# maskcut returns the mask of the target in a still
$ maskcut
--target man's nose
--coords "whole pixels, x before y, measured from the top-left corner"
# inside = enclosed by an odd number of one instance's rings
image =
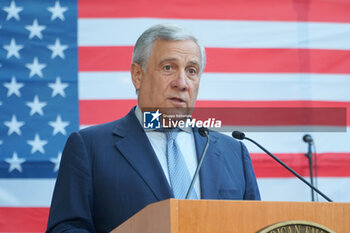
[[[176,76],[171,85],[172,85],[172,88],[176,88],[182,91],[187,90],[188,88],[186,72],[183,70],[184,71],[179,71]]]

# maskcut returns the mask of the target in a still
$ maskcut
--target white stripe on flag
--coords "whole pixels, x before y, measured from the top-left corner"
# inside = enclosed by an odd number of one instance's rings
[[[275,132],[271,133],[267,132],[247,132],[246,136],[253,139],[258,142],[265,147],[270,151],[274,153],[307,153],[307,147],[306,143],[302,139],[303,135],[310,132]],[[350,142],[350,128],[348,127],[346,132],[318,132],[310,133],[314,140],[317,151],[317,153],[348,153],[350,150],[350,144],[346,142]],[[246,141],[244,142],[247,147],[250,153],[264,153],[257,147],[249,142]],[[224,133],[230,136],[230,133]]]
[[[5,179],[1,178],[0,181],[0,206],[3,207],[46,207],[50,206],[53,191],[55,182],[55,179]]]
[[[5,207],[50,207],[53,189],[55,183],[55,179],[15,179],[0,179],[0,206]],[[295,178],[258,178],[258,183],[261,194],[264,201],[310,201],[310,189],[300,181]],[[326,194],[335,201],[340,202],[350,202],[350,195],[344,195],[344,193],[350,193],[350,177],[342,178],[343,177],[329,178],[322,177],[318,179],[318,187]],[[323,200],[321,197],[319,201]]]
[[[182,26],[190,31],[199,38],[205,47],[251,48],[304,48],[349,50],[350,46],[349,40],[350,36],[350,24],[342,23],[281,22],[265,21],[208,20],[159,19],[145,18],[126,18],[113,19],[109,18],[103,19],[87,19],[83,18],[78,20],[78,46],[133,46],[141,33],[154,24],[163,23],[174,23]]]
[[[251,101],[276,100],[280,101],[287,100],[314,100],[337,101],[350,101],[349,89],[350,85],[350,75],[326,74],[281,74],[255,73],[251,74],[243,73],[204,73],[202,77],[198,99],[201,100],[246,100]],[[129,72],[79,72],[79,98],[83,100],[114,99],[132,99],[136,98],[135,92]]]
[[[301,181],[296,178],[259,178],[258,183],[261,195],[262,201],[311,201],[311,193],[310,188]],[[350,202],[350,195],[343,195],[350,192],[350,177],[338,177],[336,178],[318,178],[318,189],[334,201],[337,202]],[[319,196],[319,201],[326,201],[323,197]]]

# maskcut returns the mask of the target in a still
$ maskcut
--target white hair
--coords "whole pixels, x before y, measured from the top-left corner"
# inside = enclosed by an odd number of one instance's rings
[[[154,43],[157,39],[168,41],[177,41],[192,40],[198,47],[200,52],[201,60],[201,72],[203,71],[206,63],[206,59],[205,50],[203,46],[199,42],[197,38],[191,33],[187,31],[181,27],[177,25],[171,24],[160,24],[153,26],[145,31],[138,39],[135,45],[133,53],[132,62],[140,65],[145,72],[147,66],[147,62],[151,54]]]

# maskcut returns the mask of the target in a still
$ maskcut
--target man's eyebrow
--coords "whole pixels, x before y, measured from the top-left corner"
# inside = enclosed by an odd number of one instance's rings
[[[159,63],[159,65],[161,65],[167,62],[172,62],[180,60],[176,58],[166,58],[162,60]],[[201,67],[200,63],[198,61],[194,60],[190,60],[187,65],[190,65],[195,66],[199,68]]]
[[[193,60],[188,62],[190,63],[188,64],[194,65],[200,67],[200,65],[197,61]]]
[[[158,63],[161,64],[165,62],[177,61],[180,59],[174,58],[166,58],[162,60]],[[188,63],[191,65],[201,66],[200,65],[200,63],[194,60],[190,60]]]
[[[162,60],[158,63],[161,64],[167,62],[176,61],[180,60],[176,58],[166,58]]]

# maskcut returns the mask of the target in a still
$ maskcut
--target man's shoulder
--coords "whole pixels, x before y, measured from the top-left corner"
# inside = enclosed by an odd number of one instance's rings
[[[134,115],[134,109],[131,109],[131,110],[128,114],[121,118],[113,121],[96,125],[86,127],[78,131],[82,135],[93,135],[95,136],[107,133],[111,133],[117,129],[119,128],[128,127],[128,126],[131,122],[133,120],[132,118]]]
[[[120,124],[121,119],[124,119],[122,118],[120,119],[118,119],[111,122],[104,123],[91,126],[86,127],[79,130],[79,133],[84,135],[87,134],[95,134],[100,132],[104,132],[113,130],[119,124]]]
[[[210,130],[210,135],[216,138],[219,143],[230,144],[236,146],[240,145],[239,141],[238,141],[231,136],[231,133],[227,132],[220,132],[212,130]]]

